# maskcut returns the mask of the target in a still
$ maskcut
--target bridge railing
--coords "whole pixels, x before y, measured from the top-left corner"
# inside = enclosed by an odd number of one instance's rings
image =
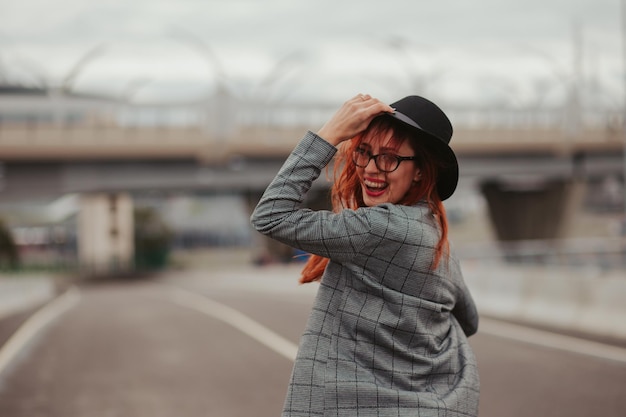
[[[86,126],[101,128],[112,126],[119,128],[196,128],[205,130],[209,133],[219,129],[226,131],[253,126],[317,126],[325,122],[340,104],[312,102],[293,103],[229,99],[224,101],[209,100],[195,103],[171,104],[132,104],[90,97],[79,97],[50,94],[46,96],[0,96],[0,128],[27,126],[33,128],[54,125],[67,127]],[[588,128],[597,129],[619,129],[622,124],[622,113],[621,109],[564,106],[547,108],[513,108],[451,105],[443,105],[457,128],[502,129],[530,129],[537,128],[560,129]]]
[[[539,240],[523,241],[476,243],[461,245],[455,249],[457,256],[464,260],[475,260],[483,262],[494,262],[499,263],[504,262],[524,265],[570,267],[577,268],[597,268],[603,270],[626,270],[626,237],[616,237],[614,238],[585,238],[554,240]]]

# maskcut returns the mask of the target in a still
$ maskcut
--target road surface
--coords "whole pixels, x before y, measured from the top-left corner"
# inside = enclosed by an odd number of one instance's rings
[[[0,341],[6,341],[0,353],[0,417],[79,417],[102,416],[145,417],[200,416],[237,417],[244,416],[267,417],[280,415],[297,343],[312,304],[316,284],[301,286],[297,284],[297,266],[275,266],[258,269],[241,266],[229,270],[199,271],[172,271],[154,278],[95,282],[76,285],[33,315],[0,320]],[[564,416],[625,416],[626,405],[626,348],[614,347],[484,319],[479,334],[470,339],[478,358],[482,384],[480,410],[481,417]],[[23,324],[18,332],[13,332],[19,322]]]

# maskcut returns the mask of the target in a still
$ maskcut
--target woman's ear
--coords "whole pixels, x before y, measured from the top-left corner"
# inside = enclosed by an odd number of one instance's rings
[[[416,183],[420,181],[421,179],[421,171],[418,167],[415,172],[414,178],[413,179],[413,183]]]

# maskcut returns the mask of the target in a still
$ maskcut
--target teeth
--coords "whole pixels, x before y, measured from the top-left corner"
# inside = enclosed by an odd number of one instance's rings
[[[375,182],[367,180],[364,180],[364,183],[367,187],[372,188],[380,189],[385,188],[387,184],[384,182]]]

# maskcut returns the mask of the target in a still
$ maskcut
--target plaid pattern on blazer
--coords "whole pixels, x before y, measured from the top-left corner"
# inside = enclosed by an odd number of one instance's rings
[[[312,183],[335,154],[336,148],[309,131],[289,157],[259,202],[251,218],[253,226],[262,233],[292,246],[330,259],[319,288],[314,305],[301,341],[284,406],[283,416],[476,416],[478,411],[479,383],[476,360],[466,338],[477,331],[478,316],[456,259],[442,260],[437,270],[431,270],[435,246],[439,238],[438,227],[427,205],[406,206],[389,204],[339,212],[303,210],[301,203]]]

